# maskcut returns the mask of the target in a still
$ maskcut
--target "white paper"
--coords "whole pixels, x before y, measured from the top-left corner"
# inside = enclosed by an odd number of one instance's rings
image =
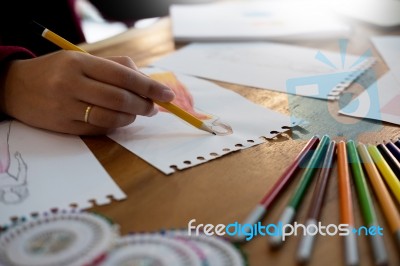
[[[352,101],[344,108],[339,111],[341,113],[346,115],[389,122],[395,124],[400,125],[400,43],[400,36],[377,36],[370,39],[390,69],[390,71],[386,73],[356,98]],[[352,106],[358,106],[354,111]]]
[[[396,76],[399,81],[400,79],[400,36],[378,36],[376,37],[372,37],[371,40],[375,47],[381,55],[388,67],[392,70],[392,74]]]
[[[400,83],[392,71],[389,71],[364,91],[356,98],[345,107],[338,112],[345,115],[389,122],[395,124],[400,125]]]
[[[348,36],[351,30],[350,27],[341,22],[331,14],[325,6],[318,1],[279,1],[235,1],[196,5],[173,5],[170,9],[170,15],[172,23],[172,29],[173,35],[176,40],[188,41],[207,41],[257,40],[295,40],[337,38]]]
[[[172,114],[165,112],[159,112],[155,117],[140,117],[131,125],[118,129],[108,136],[123,146],[166,174],[172,174],[176,169],[183,169],[204,163],[234,151],[247,148],[265,142],[264,138],[271,138],[279,132],[287,131],[281,127],[294,125],[296,122],[291,122],[289,117],[253,103],[236,93],[218,86],[211,82],[193,77],[179,74],[177,77],[184,85],[191,94],[194,100],[194,105],[196,109],[220,118],[225,123],[230,125],[233,129],[233,134],[226,136],[216,136],[196,128],[184,122]],[[147,74],[161,71],[156,69],[143,69]]]
[[[290,45],[262,42],[240,43],[194,43],[184,47],[171,54],[164,57],[152,64],[154,66],[180,73],[247,86],[324,99],[337,99],[342,91],[357,77],[374,63],[374,58],[363,55],[359,56],[330,52]]]
[[[16,121],[5,121],[0,124],[0,150],[1,154],[0,165],[0,225],[10,224],[10,217],[27,217],[34,213],[48,212],[52,209],[66,210],[70,208],[70,204],[76,204],[79,209],[90,208],[93,204],[89,201],[93,200],[100,206],[111,202],[110,197],[120,201],[126,197],[79,137],[70,135],[55,133],[31,127]]]

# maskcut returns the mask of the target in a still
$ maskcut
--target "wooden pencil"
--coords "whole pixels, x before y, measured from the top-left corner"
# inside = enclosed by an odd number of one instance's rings
[[[397,160],[399,163],[400,161],[400,148],[396,146],[393,142],[389,141],[390,142],[384,142],[389,151],[390,151]]]
[[[400,139],[399,139],[393,143],[396,145],[399,149],[400,147]]]
[[[340,141],[337,145],[337,159],[339,191],[340,220],[340,224],[348,224],[350,231],[351,233],[355,227],[353,213],[353,208],[352,195],[350,183],[350,176],[349,172],[346,145],[345,141]],[[356,235],[352,233],[344,236],[344,243],[345,261],[346,265],[359,265],[359,259],[357,243]]]
[[[380,152],[392,170],[398,179],[400,178],[400,163],[390,151],[387,147],[387,146],[381,143],[382,144],[378,144],[377,147]]]
[[[316,183],[308,213],[306,224],[307,228],[310,225],[317,225],[319,219],[325,196],[325,193],[327,186],[334,158],[335,151],[336,147],[336,142],[333,140],[331,140],[327,149],[325,157],[323,163],[322,168],[318,176],[317,183]],[[306,263],[310,260],[314,244],[314,241],[316,236],[312,235],[303,235],[299,247],[297,251],[297,259],[299,263]]]

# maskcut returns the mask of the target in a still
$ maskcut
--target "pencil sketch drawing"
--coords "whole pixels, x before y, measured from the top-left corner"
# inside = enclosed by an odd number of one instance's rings
[[[10,155],[10,151],[9,142],[10,132],[12,121],[5,121],[0,124],[0,202],[7,205],[12,204],[17,204],[21,202],[27,198],[29,194],[27,183],[27,165],[23,159],[21,154],[17,150],[12,158]],[[17,173],[15,174],[10,173],[10,165],[14,160],[18,163]]]

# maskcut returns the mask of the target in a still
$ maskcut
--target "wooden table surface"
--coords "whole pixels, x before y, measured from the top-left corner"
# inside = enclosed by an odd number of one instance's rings
[[[361,120],[337,115],[338,103],[328,103],[324,101],[296,96],[289,97],[282,93],[218,82],[219,85],[237,92],[258,104],[289,115],[291,104],[300,104],[300,113],[305,115],[310,122],[307,126],[295,128],[257,146],[232,153],[206,163],[167,176],[137,156],[106,137],[83,137],[85,142],[115,181],[127,195],[127,199],[102,206],[96,206],[90,210],[101,213],[120,225],[121,233],[149,231],[158,231],[163,229],[186,228],[190,219],[196,219],[196,223],[227,224],[237,221],[242,222],[280,175],[295,157],[305,144],[310,134],[324,134],[335,129],[337,122],[327,123],[317,109],[328,104],[332,118],[340,123],[357,123]],[[164,18],[146,29],[132,29],[109,39],[92,44],[82,44],[83,48],[98,56],[126,55],[131,57],[138,66],[144,66],[185,45],[174,43],[171,33],[169,18]],[[300,237],[290,237],[280,250],[270,250],[266,237],[257,237],[251,241],[240,246],[247,255],[250,265],[295,265],[295,255]],[[349,39],[348,52],[360,55],[369,48],[378,59],[373,72],[380,76],[387,71],[387,67],[368,39],[373,35],[400,34],[400,29],[382,30],[359,24],[354,26],[354,31]],[[342,238],[334,237],[318,237],[310,265],[344,265],[343,260]],[[376,143],[400,137],[399,125],[369,121],[362,121],[372,129],[358,135],[358,140],[367,143]],[[330,179],[321,219],[322,224],[339,224],[338,195],[336,165]],[[399,250],[390,234],[388,226],[374,197],[378,212],[379,224],[384,227],[384,239],[390,255],[390,265],[400,265]],[[264,219],[264,223],[276,223],[296,184],[296,179],[288,187]],[[360,236],[358,240],[361,261],[361,265],[373,265],[372,253],[366,237]],[[298,45],[339,52],[337,40],[302,42]],[[366,75],[346,91],[354,95],[371,79]],[[303,224],[311,193],[307,194],[296,220]],[[353,189],[356,225],[361,227],[362,219]],[[332,138],[337,140],[344,139],[347,133],[345,129]]]

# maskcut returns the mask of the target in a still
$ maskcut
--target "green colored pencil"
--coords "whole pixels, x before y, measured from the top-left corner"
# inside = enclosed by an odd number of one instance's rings
[[[354,141],[351,140],[347,142],[348,160],[350,164],[354,181],[363,218],[365,224],[368,228],[372,226],[378,227],[378,222],[375,210],[372,199],[364,173],[360,159]],[[383,239],[381,235],[377,234],[368,236],[371,242],[373,252],[375,261],[375,265],[386,265],[388,262],[388,258]]]

